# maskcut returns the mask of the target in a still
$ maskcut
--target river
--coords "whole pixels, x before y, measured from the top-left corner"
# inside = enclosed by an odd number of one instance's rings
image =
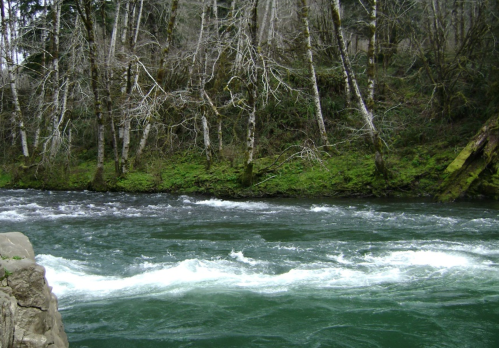
[[[25,233],[33,243],[37,261],[46,268],[46,276],[59,300],[59,306],[71,348],[191,347],[499,347],[499,202],[479,201],[437,204],[428,200],[302,199],[229,200],[192,196],[177,196],[166,194],[142,194],[38,191],[32,190],[0,190],[0,232],[17,231]]]

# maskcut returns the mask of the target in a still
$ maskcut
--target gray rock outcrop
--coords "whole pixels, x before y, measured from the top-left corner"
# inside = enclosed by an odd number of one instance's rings
[[[62,322],[61,316],[58,310],[57,300],[47,283],[45,276],[45,269],[39,265],[35,261],[33,248],[29,240],[24,234],[16,232],[0,233],[0,307],[1,311],[0,320],[0,348],[64,348],[69,346]]]

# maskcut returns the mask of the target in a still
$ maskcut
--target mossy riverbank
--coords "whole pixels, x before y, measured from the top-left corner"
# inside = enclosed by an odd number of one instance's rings
[[[451,163],[460,149],[447,147],[443,144],[434,144],[430,146],[416,146],[385,154],[391,175],[386,179],[375,175],[373,155],[361,150],[353,150],[336,154],[321,153],[319,157],[309,157],[306,153],[290,152],[280,157],[275,156],[258,159],[255,164],[255,176],[251,187],[244,187],[240,182],[243,166],[234,161],[220,159],[214,162],[210,169],[206,169],[204,157],[200,153],[186,152],[166,159],[150,158],[125,176],[116,176],[114,172],[114,163],[108,162],[105,167],[105,178],[108,191],[141,192],[167,192],[177,194],[203,194],[226,198],[249,197],[350,197],[354,196],[409,197],[434,196],[438,191],[442,181],[446,167]],[[70,167],[58,166],[47,167],[35,166],[28,168],[15,165],[3,166],[0,177],[0,187],[4,188],[64,190],[82,190],[91,189],[91,183],[95,169],[95,163],[82,161]],[[485,196],[498,199],[499,194],[499,174],[488,171],[467,193],[471,196]]]

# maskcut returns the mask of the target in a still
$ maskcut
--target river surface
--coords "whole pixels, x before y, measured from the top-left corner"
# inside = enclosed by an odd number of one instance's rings
[[[0,232],[20,231],[28,235],[34,246],[37,261],[46,268],[46,276],[59,300],[59,306],[71,348],[226,347],[499,347],[499,202],[483,201],[438,204],[428,201],[343,199],[337,200],[270,199],[249,201],[211,199],[205,197],[150,194],[20,191],[0,190]]]

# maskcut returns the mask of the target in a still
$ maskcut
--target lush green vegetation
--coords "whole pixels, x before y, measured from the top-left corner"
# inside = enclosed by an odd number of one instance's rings
[[[11,83],[0,86],[0,187],[76,190],[82,189],[215,194],[221,196],[258,196],[433,195],[453,179],[444,170],[486,122],[499,112],[498,56],[497,46],[499,4],[484,1],[380,1],[377,14],[367,11],[376,7],[376,1],[341,1],[343,30],[334,26],[330,1],[270,1],[169,1],[46,1],[7,1],[9,13],[1,15],[3,40],[12,43],[2,56]],[[463,161],[466,165],[486,153],[490,160],[474,174],[461,180],[469,183],[468,194],[499,196],[496,148],[485,153],[481,148]],[[336,34],[344,30],[348,51],[342,52]],[[18,66],[12,63],[12,57],[23,55],[24,59]],[[378,167],[383,157],[388,173]],[[495,139],[497,131],[493,126],[489,138]],[[351,59],[351,73],[343,58]],[[370,45],[373,31],[377,41]],[[366,102],[370,90],[373,96]]]
[[[182,194],[207,194],[222,197],[305,196],[383,196],[406,197],[431,196],[437,193],[446,167],[454,158],[460,149],[458,145],[450,146],[444,142],[427,145],[414,145],[401,150],[387,153],[386,159],[390,169],[390,177],[386,179],[376,175],[372,155],[367,149],[359,150],[352,146],[349,150],[344,149],[338,154],[319,153],[319,157],[307,158],[303,152],[298,154],[291,151],[284,154],[273,167],[267,168],[277,160],[278,156],[263,157],[256,160],[254,184],[250,187],[243,187],[240,182],[240,176],[244,168],[242,164],[224,160],[216,161],[210,169],[206,169],[204,156],[198,151],[188,151],[165,159],[149,158],[145,167],[134,169],[125,176],[116,177],[112,161],[105,164],[105,178],[109,190],[137,192],[168,192]],[[0,177],[0,187],[19,188],[31,188],[57,190],[82,190],[91,188],[91,183],[96,162],[81,162],[80,164],[67,168],[51,167],[38,171],[13,165],[5,167]],[[497,196],[499,191],[499,175],[490,173],[470,192],[473,196],[487,194],[491,197]],[[293,154],[297,155],[288,160]]]

